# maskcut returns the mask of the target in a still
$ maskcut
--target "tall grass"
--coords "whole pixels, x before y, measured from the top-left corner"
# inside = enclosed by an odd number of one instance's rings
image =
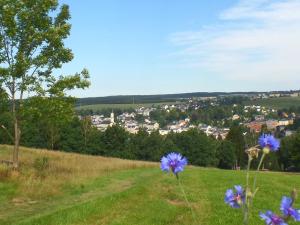
[[[68,153],[56,151],[51,151],[40,149],[32,149],[21,147],[20,152],[20,168],[19,172],[9,171],[6,165],[0,165],[0,179],[5,179],[18,185],[18,195],[16,198],[27,199],[25,198],[38,199],[49,198],[58,195],[63,194],[63,189],[67,186],[73,186],[80,185],[88,181],[102,176],[106,176],[115,171],[145,167],[152,167],[156,165],[156,163],[109,158],[97,156],[91,156],[72,153]],[[2,145],[0,148],[0,159],[9,161],[12,150],[12,146]]]

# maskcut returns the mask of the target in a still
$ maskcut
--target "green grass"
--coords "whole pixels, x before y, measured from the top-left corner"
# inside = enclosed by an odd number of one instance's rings
[[[18,178],[7,178],[0,181],[0,225],[6,225],[10,224],[17,225],[101,225],[107,224],[114,225],[166,225],[170,224],[193,225],[191,213],[178,186],[177,181],[173,175],[161,172],[157,163],[153,167],[142,167],[118,169],[82,180],[78,183],[68,181],[63,184],[57,194],[49,196],[40,196],[36,199],[32,195],[30,200],[17,203],[13,200],[22,196],[20,178],[23,174],[19,174]],[[228,207],[223,201],[225,190],[236,184],[245,184],[245,171],[230,171],[192,167],[188,167],[184,172],[180,174],[180,178],[196,215],[198,225],[241,225],[241,210]],[[292,188],[300,189],[300,176],[296,174],[290,174],[267,172],[262,172],[258,178],[259,191],[254,202],[254,209],[252,213],[251,225],[265,224],[258,218],[258,212],[268,209],[278,212],[282,195],[289,195]],[[300,208],[300,200],[295,205]],[[297,224],[290,221],[289,225]],[[30,154],[36,154],[31,151]]]
[[[76,110],[81,110],[79,109],[98,111],[96,110],[111,109],[120,109],[124,110],[129,109],[135,109],[141,107],[148,107],[157,106],[165,104],[175,104],[175,102],[162,102],[158,103],[151,103],[125,104],[101,104],[85,105],[76,107]]]
[[[282,97],[278,98],[275,98],[261,99],[249,101],[244,102],[245,105],[259,105],[271,108],[277,109],[288,108],[292,106],[299,107],[300,105],[300,97]]]

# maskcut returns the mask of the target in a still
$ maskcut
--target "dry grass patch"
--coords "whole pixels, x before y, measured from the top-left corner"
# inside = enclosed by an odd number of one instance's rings
[[[63,189],[66,185],[79,186],[84,186],[84,183],[88,181],[102,176],[106,176],[115,171],[120,170],[132,169],[144,167],[150,167],[157,166],[156,163],[109,158],[96,156],[83,155],[74,153],[69,153],[39,149],[32,149],[21,147],[20,152],[20,171],[11,174],[4,165],[0,165],[0,175],[1,179],[7,179],[18,184],[18,194],[17,199],[35,199],[50,198],[62,194]],[[0,148],[0,159],[9,160],[12,150],[12,146],[2,145]]]

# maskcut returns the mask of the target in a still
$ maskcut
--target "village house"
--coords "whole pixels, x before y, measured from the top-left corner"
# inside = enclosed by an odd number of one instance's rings
[[[111,117],[106,118],[102,115],[92,115],[91,117],[91,121],[92,125],[96,127],[99,130],[104,131],[109,127],[114,125],[115,123],[114,117],[114,113],[112,112],[110,116]]]

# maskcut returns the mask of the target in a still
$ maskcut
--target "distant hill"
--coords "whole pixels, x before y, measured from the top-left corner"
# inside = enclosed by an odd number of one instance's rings
[[[76,106],[90,105],[99,104],[129,104],[136,103],[134,104],[147,103],[173,102],[181,99],[185,99],[195,97],[213,97],[225,95],[251,95],[261,93],[266,93],[264,92],[195,92],[193,93],[185,93],[171,94],[149,95],[123,95],[115,96],[97,97],[79,98],[77,101]]]

